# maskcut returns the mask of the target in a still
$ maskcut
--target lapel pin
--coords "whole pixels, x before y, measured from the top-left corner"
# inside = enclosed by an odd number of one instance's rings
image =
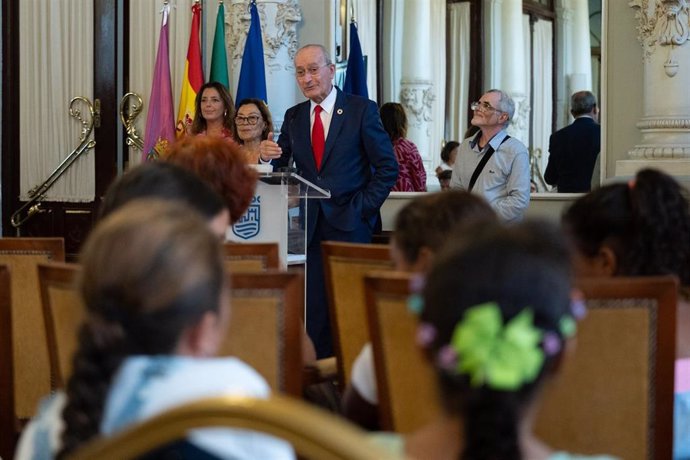
[[[344,109],[341,108],[337,109],[336,113],[339,115],[342,115],[343,111],[343,110]]]

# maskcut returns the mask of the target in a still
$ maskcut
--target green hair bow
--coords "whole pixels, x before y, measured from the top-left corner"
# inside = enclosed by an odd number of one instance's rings
[[[466,311],[463,320],[456,325],[449,346],[456,357],[453,372],[469,375],[471,385],[477,387],[485,385],[493,389],[507,391],[519,389],[523,384],[534,381],[538,375],[545,359],[544,352],[540,345],[544,333],[533,325],[533,312],[527,308],[504,325],[500,308],[494,301],[470,308]],[[449,350],[444,351],[448,356]]]

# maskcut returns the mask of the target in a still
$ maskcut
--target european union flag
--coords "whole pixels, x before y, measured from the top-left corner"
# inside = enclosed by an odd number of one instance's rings
[[[257,9],[256,2],[253,0],[250,6],[251,22],[243,53],[239,80],[236,98],[236,104],[246,98],[257,98],[267,102],[266,80],[265,75],[263,47],[260,20]]]
[[[362,96],[368,98],[368,92],[366,78],[366,73],[363,55],[356,25],[354,21],[350,25],[350,46],[345,81],[343,90],[346,94],[350,94]]]

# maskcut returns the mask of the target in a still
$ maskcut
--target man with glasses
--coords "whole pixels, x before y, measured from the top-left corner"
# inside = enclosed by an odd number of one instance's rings
[[[506,129],[514,115],[515,105],[512,99],[502,90],[492,89],[483,94],[479,101],[471,103],[471,108],[474,112],[471,124],[480,128],[477,134],[463,141],[459,148],[451,179],[451,187],[467,190],[483,196],[502,219],[508,223],[521,220],[530,200],[530,178],[529,157],[527,149],[520,141],[507,135]]]
[[[260,161],[271,161],[277,167],[292,166],[293,161],[303,177],[320,187],[331,191],[331,199],[314,201],[309,206],[307,229],[307,330],[314,343],[318,358],[330,357],[333,352],[322,264],[321,241],[329,240],[371,243],[372,233],[379,210],[397,180],[398,166],[390,139],[383,128],[376,104],[366,98],[345,94],[332,84],[336,69],[326,49],[320,45],[306,45],[298,50],[294,59],[296,81],[307,100],[287,110],[277,144],[271,136],[260,144]]]

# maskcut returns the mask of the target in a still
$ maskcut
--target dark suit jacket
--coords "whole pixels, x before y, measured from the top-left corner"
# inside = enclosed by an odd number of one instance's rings
[[[310,100],[287,109],[278,142],[283,151],[282,157],[274,162],[275,167],[290,166],[291,160],[305,179],[331,192],[331,198],[326,200],[316,199],[309,202],[308,241],[311,241],[319,206],[324,217],[333,227],[346,232],[354,231],[364,225],[372,229],[379,210],[397,180],[398,166],[389,137],[383,128],[376,104],[372,101],[362,97],[345,94],[337,89],[337,95],[328,131],[321,168],[317,171],[311,144],[310,125]]]
[[[559,192],[586,192],[590,190],[593,171],[600,148],[600,125],[587,116],[576,119],[572,124],[552,134],[550,138],[549,147],[550,154],[544,178],[548,184],[557,186]]]

